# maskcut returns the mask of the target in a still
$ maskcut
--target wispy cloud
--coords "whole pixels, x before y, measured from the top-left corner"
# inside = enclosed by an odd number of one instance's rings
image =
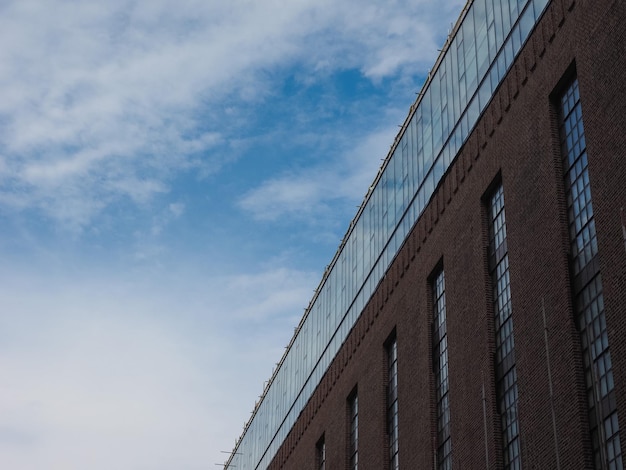
[[[350,143],[359,143],[350,146],[334,158],[330,158],[314,166],[284,173],[268,180],[244,194],[238,202],[239,207],[248,212],[256,219],[274,221],[286,216],[293,220],[315,223],[316,219],[328,212],[332,203],[340,201],[356,211],[354,204],[360,203],[389,149],[389,145],[397,132],[397,127],[381,129],[367,136],[352,135]]]
[[[256,325],[263,325],[270,328],[272,322],[277,319],[284,321],[285,312],[291,311],[291,318],[294,328],[301,317],[305,307],[313,294],[313,288],[319,280],[319,274],[299,271],[281,267],[258,273],[244,274],[228,277],[226,285],[220,296],[224,303],[229,303],[229,315],[236,321],[246,321]],[[246,293],[245,298],[240,297],[242,292]]]
[[[320,2],[236,1],[232,2],[158,1],[147,4],[126,1],[77,3],[68,1],[34,1],[4,2],[0,9],[0,39],[5,46],[0,52],[0,187],[0,205],[16,208],[37,208],[56,219],[82,227],[101,209],[122,197],[139,204],[167,190],[173,171],[216,171],[233,156],[228,150],[228,140],[246,130],[229,126],[229,115],[222,110],[241,102],[262,103],[274,85],[267,69],[299,64],[314,74],[345,68],[360,69],[364,75],[377,80],[404,69],[431,62],[438,38],[432,27],[432,16],[441,15],[441,7],[431,1],[407,2]],[[446,10],[457,10],[455,5],[446,5]]]

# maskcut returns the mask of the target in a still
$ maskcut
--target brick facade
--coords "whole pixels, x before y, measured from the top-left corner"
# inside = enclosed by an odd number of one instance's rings
[[[504,188],[519,397],[519,419],[523,468],[556,469],[557,449],[561,468],[592,468],[580,339],[574,319],[569,262],[569,235],[555,96],[575,73],[579,80],[609,339],[618,409],[623,426],[626,421],[626,254],[619,211],[626,206],[626,3],[622,0],[553,0],[429,203],[272,462],[270,469],[315,469],[317,441],[325,435],[327,469],[347,469],[348,396],[358,386],[359,414],[359,469],[384,469],[388,467],[385,343],[395,329],[398,349],[399,453],[400,469],[433,468],[436,442],[431,335],[432,305],[429,275],[443,261],[446,283],[452,454],[454,469],[502,468],[500,425],[497,409],[493,359],[495,349],[491,284],[487,263],[488,226],[484,197],[498,180]],[[554,395],[550,400],[543,318],[545,312]],[[556,439],[553,431],[552,408],[556,419]]]

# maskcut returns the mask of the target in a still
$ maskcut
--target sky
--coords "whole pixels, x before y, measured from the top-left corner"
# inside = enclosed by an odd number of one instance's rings
[[[465,2],[428,0],[229,0],[107,0],[1,0],[0,5],[0,221],[0,468],[15,470],[191,470],[220,468],[233,446],[333,256]]]

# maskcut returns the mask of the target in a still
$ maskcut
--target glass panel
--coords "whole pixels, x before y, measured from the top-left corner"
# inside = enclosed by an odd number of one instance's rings
[[[571,265],[578,285],[585,284],[573,293],[576,299],[575,308],[581,340],[587,392],[588,413],[595,469],[623,468],[617,411],[614,399],[609,398],[614,395],[614,384],[604,308],[602,281],[597,263],[593,263],[598,251],[587,163],[587,156],[578,83],[575,79],[561,97],[561,120],[560,125],[562,152],[564,165],[564,177],[568,203],[568,216],[570,228]]]
[[[389,446],[390,470],[398,470],[399,466],[398,427],[398,381],[397,350],[397,342],[394,338],[387,347],[387,425],[389,441]]]
[[[505,469],[521,469],[520,452],[519,425],[517,415],[517,402],[518,396],[514,349],[513,324],[510,287],[508,254],[506,246],[506,229],[503,187],[499,186],[491,197],[488,208],[490,217],[489,230],[490,241],[488,249],[491,280],[494,294],[494,306],[496,338],[496,390],[501,424],[504,464]]]
[[[451,469],[452,463],[450,425],[449,389],[448,380],[448,361],[445,288],[445,279],[444,272],[442,269],[434,279],[432,287],[432,295],[434,310],[434,317],[432,335],[432,348],[434,375],[437,405],[437,470]]]

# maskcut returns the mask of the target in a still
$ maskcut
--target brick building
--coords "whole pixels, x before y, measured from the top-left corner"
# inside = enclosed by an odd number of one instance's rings
[[[467,4],[309,306],[293,338],[225,467],[229,469],[414,469],[623,468],[619,426],[626,424],[626,113],[626,2],[621,0],[473,0]]]

